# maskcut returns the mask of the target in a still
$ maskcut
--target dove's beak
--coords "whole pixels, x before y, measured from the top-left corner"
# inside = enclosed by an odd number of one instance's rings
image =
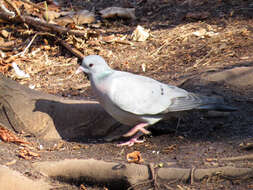
[[[78,74],[82,72],[86,72],[86,69],[84,67],[80,66],[79,66],[75,73],[76,74]]]

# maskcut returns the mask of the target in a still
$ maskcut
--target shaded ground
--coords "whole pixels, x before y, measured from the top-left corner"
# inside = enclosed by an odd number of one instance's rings
[[[105,36],[113,34],[117,36],[125,36],[129,40],[133,30],[140,25],[150,30],[151,36],[146,42],[133,42],[133,45],[116,43],[108,43],[99,41],[98,37],[89,37],[81,47],[81,42],[72,39],[85,55],[94,54],[100,54],[109,62],[112,67],[152,77],[166,83],[179,84],[185,79],[196,76],[207,71],[217,71],[244,65],[253,65],[253,4],[250,0],[240,1],[190,1],[165,1],[73,1],[71,6],[98,10],[110,6],[132,6],[136,8],[137,20],[133,21],[116,20],[102,21],[100,27],[87,26]],[[94,140],[89,143],[61,142],[46,142],[37,139],[26,138],[30,141],[35,143],[42,150],[37,150],[41,156],[36,160],[56,160],[68,158],[89,158],[102,159],[106,161],[126,162],[126,154],[136,150],[140,151],[146,163],[153,162],[157,164],[164,163],[177,167],[192,167],[203,168],[233,165],[237,166],[252,167],[252,163],[247,161],[232,162],[218,160],[222,158],[248,154],[253,151],[240,150],[239,144],[244,141],[250,141],[253,136],[253,121],[252,117],[253,109],[252,103],[253,89],[218,85],[205,86],[200,80],[190,84],[186,83],[181,86],[189,90],[213,93],[224,96],[228,102],[238,107],[239,111],[224,118],[207,118],[198,113],[190,114],[184,118],[177,129],[177,121],[164,121],[152,127],[153,137],[146,137],[145,143],[131,147],[117,148],[114,143],[98,143]],[[4,73],[23,84],[33,86],[37,90],[73,98],[95,98],[91,92],[88,80],[83,75],[74,75],[77,65],[77,60],[64,49],[49,39],[49,49],[45,48],[45,40],[41,36],[31,48],[31,52],[41,47],[41,49],[36,56],[30,54],[24,59],[16,60],[20,67],[30,74],[31,78],[27,79],[17,79],[13,70]],[[17,157],[19,146],[12,144],[0,143],[0,164],[5,164],[15,159],[16,163],[9,166],[32,178],[41,178],[40,174],[35,173],[31,168],[31,161]],[[217,179],[194,184],[168,184],[173,189],[248,189],[253,188],[253,183],[249,181],[241,181],[221,180]],[[79,189],[79,185],[75,186],[62,184],[52,181],[60,189]],[[203,16],[208,11],[208,16],[202,20],[200,16],[196,18],[189,17],[186,13],[198,13]],[[22,30],[21,26],[12,27],[1,24],[1,28],[8,27],[12,32]],[[217,158],[218,162],[208,161],[208,158]],[[13,38],[24,39],[25,36],[13,36]],[[67,0],[62,6],[69,6]],[[87,187],[87,189],[100,189],[95,187]],[[146,68],[145,73],[142,67]]]

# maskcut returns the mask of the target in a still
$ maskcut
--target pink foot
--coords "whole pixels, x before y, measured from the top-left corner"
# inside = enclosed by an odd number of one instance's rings
[[[144,134],[150,134],[150,131],[146,130],[144,127],[148,126],[150,124],[146,123],[141,123],[137,125],[130,130],[130,131],[123,135],[123,137],[128,137],[133,135],[140,131]]]
[[[143,140],[138,140],[139,137],[142,136],[142,133],[138,132],[140,133],[137,134],[132,138],[128,141],[123,143],[117,144],[118,147],[126,146],[130,146],[129,147],[134,145],[136,143],[142,143],[145,141]]]

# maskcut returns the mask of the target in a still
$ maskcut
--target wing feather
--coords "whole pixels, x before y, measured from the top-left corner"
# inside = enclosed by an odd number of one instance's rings
[[[117,71],[108,78],[107,80],[110,85],[110,89],[108,93],[108,97],[114,105],[123,110],[134,114],[141,115],[151,115],[160,114],[168,111],[171,105],[173,105],[175,99],[187,97],[189,93],[186,91],[177,87],[167,85],[150,78],[142,76],[124,72]],[[176,110],[176,108],[173,109]]]

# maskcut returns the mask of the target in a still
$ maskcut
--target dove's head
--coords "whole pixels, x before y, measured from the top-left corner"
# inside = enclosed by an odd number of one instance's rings
[[[101,74],[105,72],[110,71],[111,69],[107,64],[105,60],[100,56],[98,55],[90,55],[83,58],[82,62],[81,66],[77,69],[76,73],[84,72],[90,75],[95,74]]]

